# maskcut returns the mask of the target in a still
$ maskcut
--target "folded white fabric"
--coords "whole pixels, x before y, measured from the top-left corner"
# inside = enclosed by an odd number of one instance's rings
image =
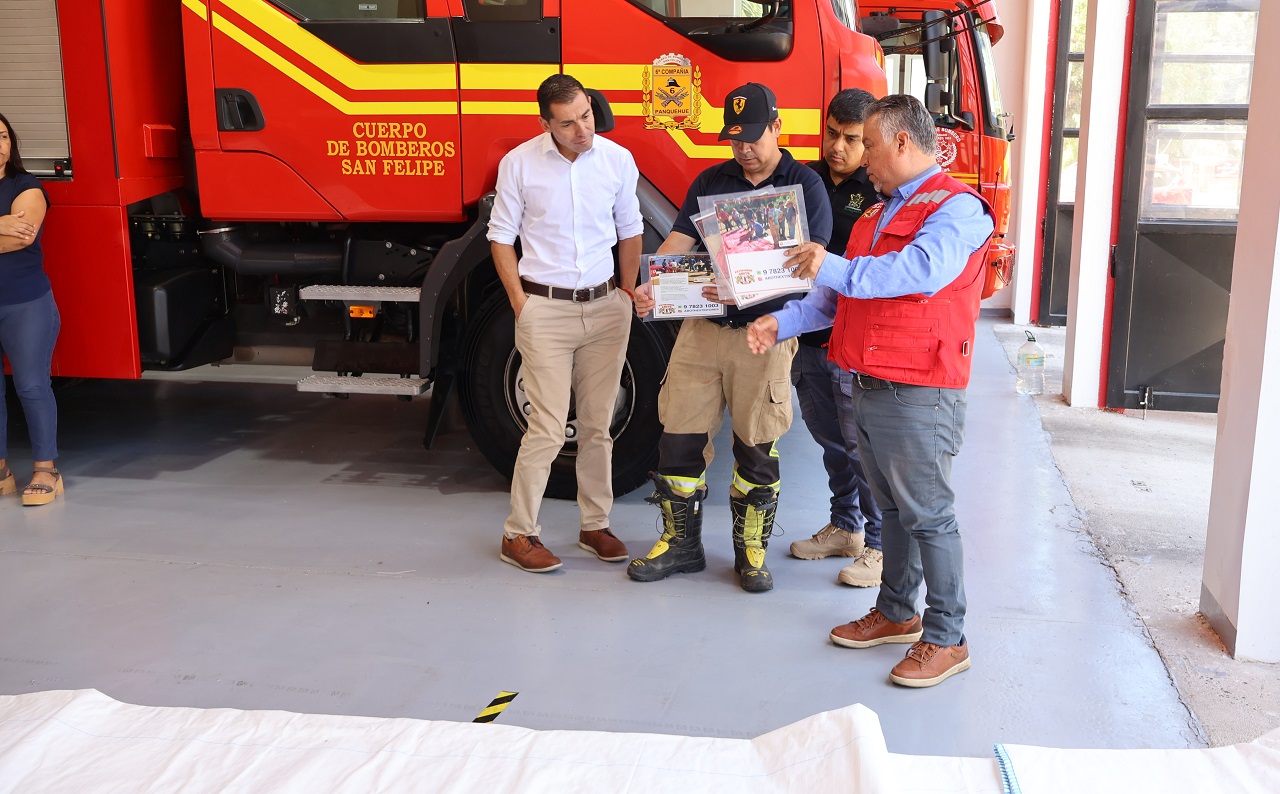
[[[1068,750],[1016,745],[997,745],[996,756],[1001,766],[1005,794],[1106,794],[1113,792],[1128,794],[1169,794],[1173,792],[1194,792],[1198,794],[1275,794],[1280,791],[1280,730],[1275,730],[1252,742],[1219,748],[1170,750],[1141,749],[1129,750]]]
[[[751,740],[587,731],[539,731],[505,725],[213,709],[143,707],[120,703],[93,689],[0,697],[0,790],[53,792],[224,791],[323,792],[335,791],[634,792],[683,791],[716,792],[774,791],[896,793],[883,782],[888,755],[877,716],[860,704],[817,715]]]

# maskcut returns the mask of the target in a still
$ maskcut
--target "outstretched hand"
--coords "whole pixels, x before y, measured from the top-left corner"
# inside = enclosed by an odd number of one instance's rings
[[[772,315],[764,315],[751,323],[747,328],[747,341],[749,349],[756,354],[764,354],[778,342],[778,323],[776,317]]]
[[[795,277],[808,279],[815,278],[827,253],[824,247],[814,242],[805,242],[791,249],[785,263],[786,267],[792,269],[792,273]]]

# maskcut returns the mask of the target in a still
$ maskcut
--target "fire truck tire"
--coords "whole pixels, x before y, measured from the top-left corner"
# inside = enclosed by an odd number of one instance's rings
[[[526,424],[520,414],[525,404],[520,378],[520,356],[514,345],[514,316],[504,293],[499,292],[480,309],[463,348],[459,385],[463,413],[476,447],[497,470],[510,479]],[[647,481],[647,473],[657,467],[657,445],[662,430],[657,415],[658,393],[674,339],[668,328],[657,328],[633,318],[629,347],[613,424],[614,446],[612,479],[615,497],[630,492]],[[575,429],[572,410],[566,430],[567,442],[553,464],[545,495],[553,498],[574,499],[577,493],[575,468],[576,446],[570,437]]]

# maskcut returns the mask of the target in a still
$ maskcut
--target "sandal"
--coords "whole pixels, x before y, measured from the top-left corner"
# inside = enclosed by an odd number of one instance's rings
[[[0,496],[12,494],[17,491],[16,480],[10,468],[7,465],[0,473]]]
[[[58,469],[53,467],[37,467],[33,469],[33,473],[49,473],[55,476],[55,482],[51,485],[33,482],[29,484],[22,494],[22,505],[27,506],[37,506],[51,503],[64,492],[64,484]]]

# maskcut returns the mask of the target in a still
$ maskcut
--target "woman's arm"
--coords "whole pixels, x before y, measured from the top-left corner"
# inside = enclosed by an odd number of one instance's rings
[[[45,217],[47,209],[47,202],[43,191],[37,188],[33,188],[24,191],[17,196],[12,203],[9,215],[0,216],[0,254],[23,249],[34,242]]]

